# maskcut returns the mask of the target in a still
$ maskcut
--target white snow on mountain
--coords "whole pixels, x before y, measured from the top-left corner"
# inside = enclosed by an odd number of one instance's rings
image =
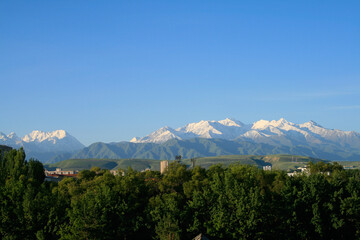
[[[19,145],[22,146],[21,143],[21,139],[13,132],[7,135],[3,133],[0,132],[0,144],[4,145],[13,146]]]
[[[51,132],[44,132],[36,130],[34,131],[33,131],[29,134],[24,136],[22,139],[25,142],[37,142],[50,141],[54,143],[55,144],[57,140],[63,139],[64,138],[68,135],[66,131],[62,130],[58,130]]]
[[[130,140],[130,142],[139,143],[141,142],[144,143],[148,142],[159,143],[165,142],[171,139],[178,139],[180,140],[200,137],[201,138],[217,138],[232,139],[236,138],[239,134],[243,133],[244,124],[238,121],[230,119],[227,119],[219,121],[202,121],[195,123],[190,123],[183,127],[175,129],[166,126],[142,138],[136,137]]]
[[[75,138],[69,134],[64,130],[58,130],[51,132],[44,132],[36,130],[20,138],[13,132],[8,135],[0,132],[0,144],[10,146],[14,148],[24,147],[25,151],[34,152],[69,152],[79,150],[85,146]]]
[[[176,138],[181,140],[182,138],[180,137],[181,133],[179,134],[177,134],[176,130],[173,129],[169,127],[165,126],[166,127],[161,128],[158,130],[143,138],[134,138],[130,141],[135,142],[149,142],[158,143],[165,142],[168,140]]]
[[[142,138],[134,138],[130,141],[136,143],[149,142],[160,143],[165,142],[171,139],[210,138],[219,138],[229,140],[233,140],[237,139],[262,143],[266,143],[274,145],[288,145],[286,146],[330,143],[355,148],[360,147],[360,134],[352,131],[344,131],[325,128],[313,121],[311,121],[301,124],[296,124],[288,121],[283,118],[271,121],[265,120],[260,120],[248,125],[234,119],[227,119],[217,121],[203,121],[187,124],[186,126],[175,129],[168,127],[162,128]]]

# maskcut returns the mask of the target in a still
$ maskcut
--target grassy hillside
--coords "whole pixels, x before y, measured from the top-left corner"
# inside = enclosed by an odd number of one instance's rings
[[[307,157],[291,155],[278,154],[276,155],[228,155],[212,157],[208,157],[196,158],[196,165],[201,167],[208,168],[212,165],[217,164],[221,164],[225,166],[236,163],[252,165],[260,167],[268,165],[272,165],[273,169],[286,170],[290,170],[307,165],[308,161],[316,162],[324,160]],[[136,170],[140,171],[148,168],[152,170],[160,170],[160,160],[146,159],[70,159],[45,166],[51,168],[60,167],[64,169],[75,170],[89,169],[94,166],[96,166],[105,169],[117,169],[119,168],[126,169],[130,167]],[[191,159],[185,159],[181,162],[189,166],[191,165]]]
[[[45,166],[45,167],[52,168],[60,167],[60,168],[68,170],[78,170],[89,169],[94,166],[99,167],[103,169],[116,169],[120,168],[122,169],[126,169],[130,167],[136,170],[140,171],[148,168],[152,170],[160,170],[160,160],[140,159],[83,159],[70,159],[66,160]]]
[[[280,154],[273,155],[232,155],[212,157],[196,158],[196,165],[207,168],[211,165],[219,163],[226,165],[226,166],[233,163],[256,165],[260,167],[268,165],[272,165],[272,169],[286,170],[290,170],[307,165],[308,162],[311,161],[315,163],[319,161],[326,161],[324,160],[308,157],[292,155]],[[190,160],[188,159],[183,161],[190,166]]]
[[[221,164],[225,166],[236,163],[252,165],[260,166],[267,165],[263,162],[259,162],[257,158],[255,158],[260,156],[248,155],[223,155],[225,156],[208,157],[196,158],[195,160],[195,164],[196,166],[200,166],[204,168],[208,168],[212,165],[217,164]],[[191,161],[190,159],[186,159],[182,161],[182,162],[189,166],[191,165]]]
[[[328,162],[325,160],[314,158],[309,157],[292,155],[279,154],[277,155],[264,156],[262,159],[263,161],[268,162],[272,164],[273,169],[286,170],[292,170],[297,168],[300,167],[306,166],[310,161],[314,163],[321,161],[323,161]]]

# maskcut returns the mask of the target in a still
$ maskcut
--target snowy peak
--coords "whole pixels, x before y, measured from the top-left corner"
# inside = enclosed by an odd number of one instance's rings
[[[9,133],[11,134],[5,135],[5,134],[0,132],[0,144],[2,144],[10,146],[14,146],[18,144],[21,145],[21,139],[13,132]]]
[[[0,142],[2,142],[6,140],[7,138],[7,137],[4,133],[0,132]]]
[[[314,121],[310,120],[310,121],[299,125],[302,127],[309,128],[320,127],[318,128],[323,128],[323,127]]]
[[[311,120],[307,123],[314,126],[322,127],[322,126],[315,122],[316,121]]]
[[[142,138],[136,137],[132,138],[130,142],[135,142],[133,143],[140,142],[144,142],[142,143],[151,142],[158,143],[165,142],[171,139],[180,139],[182,138],[176,135],[176,130],[173,129],[167,126],[165,126],[147,136]]]
[[[19,137],[15,134],[17,133],[12,132],[8,135],[7,136],[8,138],[13,139],[19,139]]]
[[[25,151],[30,152],[69,152],[81,149],[85,146],[75,138],[69,134],[64,130],[58,130],[50,132],[46,132],[35,130],[30,133],[26,135],[22,138],[20,138],[13,132],[7,135],[0,133],[0,144],[8,145],[15,148],[24,147]]]
[[[253,122],[252,129],[264,129],[269,127],[284,128],[291,126],[294,126],[295,124],[290,122],[283,118],[280,119],[276,121],[276,120],[269,121],[267,120],[261,120],[254,123]]]
[[[270,121],[264,120],[260,120],[258,121],[254,123],[253,122],[252,129],[263,129],[267,128],[270,124]]]
[[[10,139],[15,140],[19,140],[20,138],[13,132],[11,132],[11,133],[7,135],[1,132],[0,133],[0,139],[4,139],[5,141],[5,139],[9,140]]]
[[[152,133],[145,137],[141,138],[133,138],[130,142],[154,142],[159,143],[164,142],[171,139],[186,139],[199,137],[202,138],[213,138],[234,139],[242,132],[245,125],[241,122],[234,119],[227,118],[219,121],[215,121],[201,120],[200,122],[190,123],[183,127],[178,128],[174,129],[167,127],[162,128]]]
[[[66,137],[67,136],[67,132],[64,130],[58,130],[51,132],[44,132],[36,130],[34,131],[33,131],[29,134],[24,136],[22,139],[25,142],[42,142],[48,140],[46,141],[51,141],[56,144],[56,140],[62,139]]]
[[[241,122],[231,118],[226,118],[226,119],[218,121],[221,124],[225,126],[231,126],[240,127],[244,127],[242,126],[246,125]]]
[[[286,125],[294,125],[294,124],[288,121],[283,118],[281,118],[277,121],[273,120],[274,121],[271,121],[272,126],[277,127],[282,127]]]
[[[138,137],[134,137],[129,141],[132,142],[136,142],[140,140],[142,138]]]
[[[175,130],[181,133],[192,133],[205,138],[211,138],[211,134],[221,134],[221,132],[217,130],[215,126],[213,126],[217,124],[216,123],[215,121],[203,121],[203,120],[197,123],[191,123],[182,128],[179,128]]]
[[[130,141],[135,143],[148,142],[160,143],[165,142],[171,139],[209,138],[219,138],[227,140],[240,140],[271,144],[277,146],[287,146],[306,145],[310,146],[314,144],[334,144],[344,146],[349,146],[353,148],[360,148],[360,133],[335,130],[325,128],[313,121],[311,121],[301,124],[297,124],[290,122],[283,118],[276,120],[260,120],[248,125],[234,119],[227,118],[219,121],[203,121],[188,124],[183,127],[175,129],[167,127],[162,128],[142,138],[134,138]]]

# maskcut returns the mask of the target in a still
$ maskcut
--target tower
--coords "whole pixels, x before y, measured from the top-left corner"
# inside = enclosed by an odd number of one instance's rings
[[[169,162],[166,160],[162,161],[160,163],[160,170],[161,174],[164,174],[168,167]]]
[[[191,158],[191,166],[193,170],[195,167],[196,159],[195,158]]]

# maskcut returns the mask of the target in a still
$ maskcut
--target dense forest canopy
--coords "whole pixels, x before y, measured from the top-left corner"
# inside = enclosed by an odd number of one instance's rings
[[[339,164],[323,163],[309,164],[310,173],[290,177],[283,171],[263,171],[253,166],[234,164],[227,167],[215,165],[207,169],[196,167],[190,169],[177,162],[170,164],[166,173],[162,175],[157,171],[138,172],[130,168],[125,170],[125,175],[112,175],[109,171],[96,168],[81,171],[77,178],[65,178],[58,183],[45,181],[43,166],[39,161],[32,159],[26,162],[24,150],[9,150],[0,154],[0,239],[192,239],[201,232],[211,239],[360,239],[360,170],[344,170]]]

